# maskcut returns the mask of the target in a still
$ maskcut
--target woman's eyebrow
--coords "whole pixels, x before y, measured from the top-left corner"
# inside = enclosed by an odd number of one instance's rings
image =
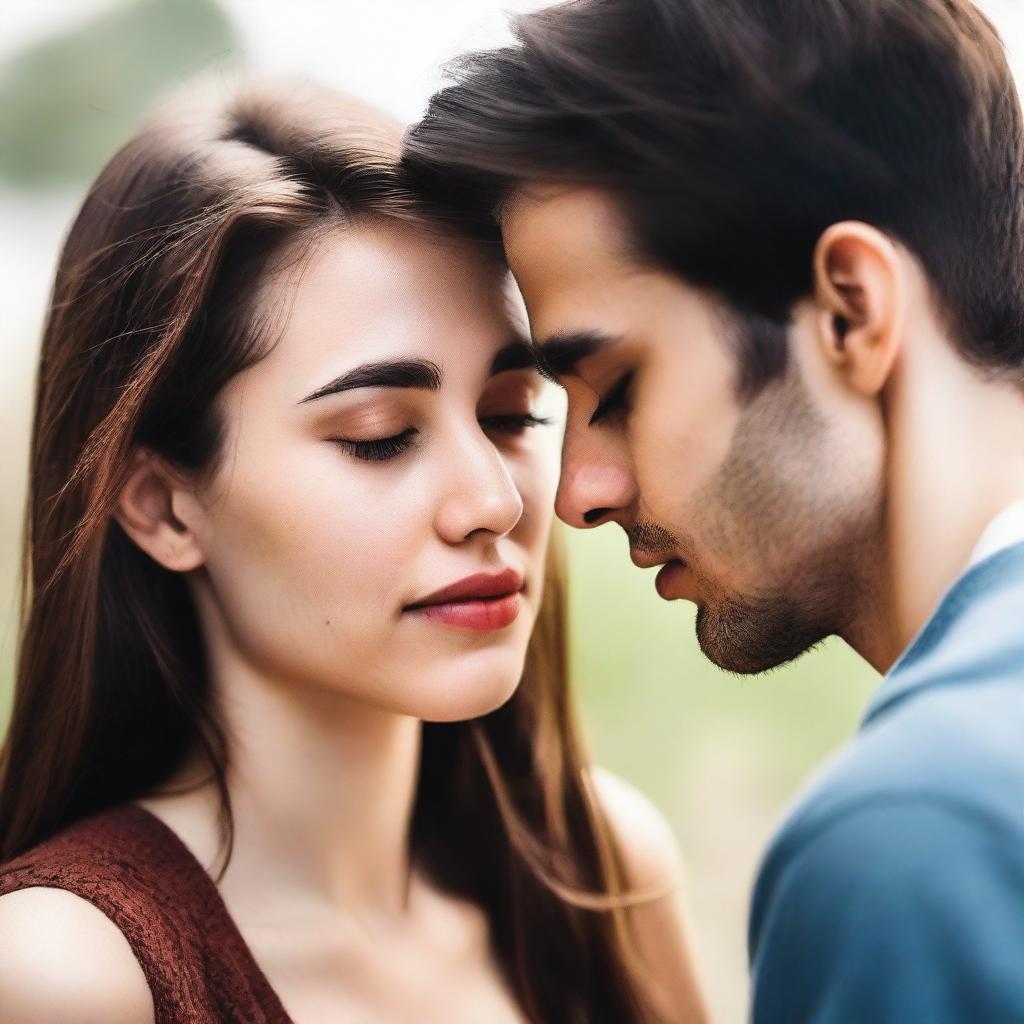
[[[296,404],[301,404],[350,390],[370,387],[423,389],[436,392],[441,388],[443,375],[439,366],[430,360],[420,359],[398,359],[362,364],[346,372],[308,395]]]

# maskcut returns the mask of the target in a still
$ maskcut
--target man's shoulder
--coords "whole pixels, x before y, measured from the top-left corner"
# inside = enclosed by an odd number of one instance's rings
[[[907,886],[922,892],[930,885],[945,886],[952,877],[962,886],[973,872],[990,872],[999,861],[1015,865],[1017,878],[1024,881],[1024,823],[1014,823],[986,805],[985,800],[967,801],[942,790],[894,789],[890,792],[864,791],[856,800],[852,796],[791,819],[778,833],[762,863],[755,891],[754,918],[783,888],[791,897],[807,892],[823,903],[847,901],[858,885],[870,886],[875,898]]]
[[[1018,739],[1024,729],[1024,691],[1018,682],[1006,680],[970,686],[939,686],[910,698],[870,724],[821,770],[796,803],[764,856],[756,884],[750,918],[750,951],[755,963],[769,944],[772,963],[793,954],[856,959],[878,955],[861,943],[891,944],[892,949],[912,949],[922,933],[947,926],[966,935],[979,928],[978,947],[1001,933],[1000,917],[1007,915],[1024,880],[1024,746]],[[1024,930],[1016,924],[1016,942],[1024,942]]]
[[[1024,667],[1018,560],[1004,557],[966,581],[945,606],[948,622],[937,617],[878,691],[860,732],[818,771],[791,807],[762,861],[751,906],[749,938],[756,1024],[811,1019],[821,1022],[930,1020],[943,1023],[963,1019],[962,1007],[972,1006],[975,1019],[1024,1020],[1024,980],[1018,968],[1024,933],[1019,897],[1024,888]],[[993,572],[1014,569],[1013,590],[991,587]],[[898,987],[876,984],[895,969],[902,980]],[[985,582],[985,602],[974,592]]]
[[[816,773],[794,803],[770,848],[804,845],[816,834],[847,818],[851,828],[870,817],[864,812],[894,804],[904,807],[946,807],[949,812],[999,823],[999,828],[1024,834],[1024,816],[1020,799],[1024,787],[1024,665],[1021,677],[936,686],[912,696],[869,723]]]
[[[757,1023],[815,1019],[822,1022],[927,1020],[938,1022],[961,1020],[957,1007],[975,1007],[977,1020],[1024,1020],[1024,980],[1018,967],[1024,943],[1024,919],[1018,910],[1024,875],[1021,831],[1007,835],[1004,821],[983,813],[982,805],[963,805],[941,793],[867,793],[859,804],[845,803],[817,822],[818,829],[781,848],[767,861],[758,882],[749,925],[755,1013]],[[878,985],[878,979],[895,973],[901,978],[898,986]]]

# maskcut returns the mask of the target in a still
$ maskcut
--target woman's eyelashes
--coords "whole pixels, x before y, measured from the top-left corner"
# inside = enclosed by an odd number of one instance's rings
[[[330,439],[361,461],[370,462],[390,461],[408,451],[415,443],[414,439],[419,432],[416,428],[408,427],[399,434],[386,438],[364,441],[338,438]],[[509,434],[518,434],[529,428],[548,425],[554,422],[553,418],[539,417],[530,413],[487,416],[480,419],[480,423],[487,429]]]
[[[537,417],[530,413],[520,414],[500,415],[481,418],[480,422],[489,428],[510,433],[518,433],[527,428],[550,425],[554,422],[553,418],[547,417]]]
[[[415,428],[409,427],[400,433],[391,437],[373,440],[361,441],[338,438],[332,440],[361,461],[372,462],[387,461],[397,457],[412,447],[414,437],[419,433]]]
[[[623,375],[611,389],[599,402],[589,421],[589,426],[613,414],[626,411],[628,392],[634,377],[634,371],[629,371]]]

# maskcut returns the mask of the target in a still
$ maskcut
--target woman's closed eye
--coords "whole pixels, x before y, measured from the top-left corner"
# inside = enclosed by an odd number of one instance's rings
[[[480,418],[480,422],[487,428],[509,433],[517,434],[529,428],[549,425],[554,422],[553,418],[547,417],[538,417],[530,413],[495,415]]]
[[[397,457],[413,446],[415,437],[419,432],[415,427],[409,427],[398,434],[380,439],[366,440],[356,440],[341,438],[332,438],[331,441],[347,451],[360,461],[373,462],[388,461]]]
[[[389,437],[370,440],[357,440],[333,437],[332,441],[361,461],[370,462],[391,461],[407,451],[415,444],[414,439],[419,432],[415,427],[409,427],[400,433]],[[519,434],[532,427],[550,425],[555,421],[551,418],[539,417],[529,413],[486,416],[479,420],[486,429],[511,434]]]

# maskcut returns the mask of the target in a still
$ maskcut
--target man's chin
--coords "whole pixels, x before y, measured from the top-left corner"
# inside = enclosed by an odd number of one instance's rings
[[[826,638],[831,632],[800,621],[793,609],[778,605],[766,608],[764,602],[750,603],[732,600],[723,604],[702,602],[698,606],[696,621],[696,636],[702,653],[719,668],[740,675],[755,675],[781,666],[798,658]]]

